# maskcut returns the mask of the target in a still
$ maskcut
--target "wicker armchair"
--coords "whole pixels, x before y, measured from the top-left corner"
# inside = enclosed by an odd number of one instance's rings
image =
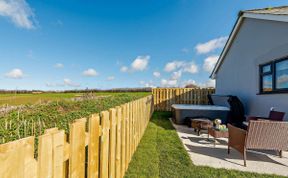
[[[267,117],[249,116],[247,119],[247,121],[253,120],[264,119],[276,121],[283,121],[284,119],[285,112],[274,111],[270,111],[269,116]]]
[[[252,120],[249,123],[247,131],[228,124],[229,133],[228,148],[228,155],[230,152],[230,148],[233,148],[242,153],[244,161],[244,166],[246,166],[246,151],[249,149],[272,150],[278,151],[281,158],[282,156],[282,150],[288,150],[288,122],[270,121],[260,120],[256,121]]]

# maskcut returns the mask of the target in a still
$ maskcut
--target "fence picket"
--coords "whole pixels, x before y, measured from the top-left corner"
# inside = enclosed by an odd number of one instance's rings
[[[48,177],[52,178],[73,177],[82,178],[86,176],[89,178],[108,178],[113,177],[120,178],[124,177],[125,173],[143,135],[154,110],[154,106],[161,110],[169,110],[172,102],[171,98],[175,98],[174,89],[166,89],[164,90],[154,90],[152,95],[124,104],[120,107],[113,108],[108,111],[103,111],[99,114],[92,114],[89,118],[88,124],[85,118],[76,120],[70,124],[69,134],[70,135],[66,135],[64,130],[59,130],[55,128],[46,129],[43,135],[40,135],[38,141],[38,152],[37,159],[34,158],[34,136],[28,137],[4,144],[0,145],[0,177],[12,177],[37,178]],[[69,141],[66,140],[69,136]],[[88,130],[86,133],[86,126]],[[87,157],[87,164],[85,162]]]
[[[127,104],[125,104],[121,106],[123,113],[122,112],[121,131],[121,175],[123,178],[126,170],[126,128],[127,112]]]
[[[102,133],[101,140],[100,157],[100,177],[103,178],[108,178],[108,173],[109,159],[108,154],[109,156],[109,129],[110,125],[109,118],[109,112],[107,111],[103,111],[99,114],[101,115],[101,119]]]
[[[89,136],[88,155],[88,178],[97,178],[99,175],[99,144],[100,126],[100,118],[98,114],[93,114],[89,119]]]
[[[121,134],[121,122],[123,117],[122,114],[122,109],[121,107],[117,107],[116,110],[116,124],[117,122],[116,131],[116,159],[115,172],[115,176],[116,178],[120,178],[121,176],[121,145],[122,141]]]
[[[154,110],[159,111],[172,111],[171,105],[176,104],[208,104],[208,100],[207,95],[209,94],[213,94],[216,90],[212,88],[169,88],[162,89],[164,88],[154,88],[156,89],[152,89],[153,97],[154,103],[153,101],[154,106]]]
[[[110,140],[109,151],[109,177],[111,178],[115,177],[115,163],[116,145],[116,109],[113,108],[109,110],[110,122],[110,137],[109,142]]]
[[[52,160],[53,154],[53,145],[52,134],[48,133],[45,134],[40,136],[39,135],[38,146],[38,176],[39,178],[44,177],[52,177],[53,175],[53,164]]]
[[[58,177],[60,178],[65,176],[64,167],[64,152],[65,136],[65,132],[62,130],[55,132],[52,136],[53,142],[53,177]]]

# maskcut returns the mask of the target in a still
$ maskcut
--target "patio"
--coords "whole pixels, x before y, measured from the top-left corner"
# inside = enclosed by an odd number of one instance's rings
[[[243,159],[241,154],[232,148],[229,156],[227,153],[227,139],[222,138],[218,139],[218,142],[214,148],[213,142],[213,138],[207,139],[207,135],[208,134],[204,133],[199,136],[195,133],[193,129],[183,125],[176,125],[172,123],[176,130],[178,135],[181,140],[191,159],[193,163],[198,166],[207,166],[215,168],[221,168],[230,169],[249,172],[262,173],[273,174],[285,176],[288,176],[288,152],[283,152],[283,158],[280,158],[275,152],[271,151],[260,152],[258,151],[247,151],[247,167],[243,167]]]

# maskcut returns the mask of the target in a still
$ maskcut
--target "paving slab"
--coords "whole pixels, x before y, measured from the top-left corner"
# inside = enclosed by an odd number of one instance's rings
[[[183,125],[176,125],[170,120],[177,131],[178,135],[181,140],[191,159],[195,165],[203,166],[207,166],[217,168],[222,168],[243,171],[260,173],[273,174],[285,176],[288,176],[288,152],[283,152],[283,156],[284,157],[280,158],[275,151],[269,151],[249,150],[247,153],[247,167],[244,167],[243,158],[241,154],[233,148],[228,156],[227,149],[227,145],[228,139],[226,138],[217,139],[216,145],[214,148],[214,141],[213,137],[208,138],[207,132],[203,133],[199,136],[197,134],[193,129]]]

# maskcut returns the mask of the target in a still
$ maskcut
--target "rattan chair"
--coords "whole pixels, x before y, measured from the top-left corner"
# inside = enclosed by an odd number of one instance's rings
[[[285,112],[274,111],[270,111],[269,116],[267,117],[249,116],[247,119],[247,121],[253,120],[264,119],[276,121],[283,121],[284,119]]]
[[[230,148],[233,148],[240,152],[243,156],[244,162],[244,166],[246,166],[246,151],[249,149],[270,150],[274,150],[278,152],[280,157],[282,157],[282,150],[288,150],[288,122],[275,121],[261,120],[251,120],[248,125],[248,129],[247,131],[228,124],[229,133],[228,148],[228,155],[230,152]]]

